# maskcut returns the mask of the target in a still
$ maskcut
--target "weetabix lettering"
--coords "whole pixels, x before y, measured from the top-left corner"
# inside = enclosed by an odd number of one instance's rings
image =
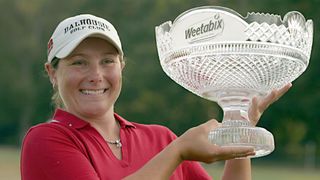
[[[209,19],[209,20],[207,19],[185,30],[185,38],[186,40],[191,39],[198,39],[204,36],[205,37],[210,36],[214,36],[222,32],[224,24],[223,19],[221,19],[219,15],[215,15],[215,16]]]

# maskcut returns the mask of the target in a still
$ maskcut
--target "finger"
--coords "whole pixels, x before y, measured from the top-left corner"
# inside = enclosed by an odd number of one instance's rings
[[[251,120],[253,124],[257,124],[256,123],[260,117],[261,115],[261,113],[258,108],[258,99],[257,97],[253,97],[251,103],[251,105],[249,110],[250,112],[249,111],[250,118],[249,116],[250,122]]]
[[[255,156],[255,152],[250,152],[246,153],[237,153],[229,155],[226,156],[221,159],[220,160],[220,161],[223,160],[237,159],[241,159]]]
[[[293,84],[289,83],[282,88],[278,90],[278,99],[286,93],[292,86],[292,85]]]
[[[231,155],[233,156],[227,158],[234,159],[239,158],[237,159],[241,158],[245,158],[250,156],[254,156],[255,154],[255,152],[254,151],[250,152],[252,151],[244,153],[236,153]]]
[[[261,113],[262,112],[269,107],[269,105],[276,101],[289,90],[292,85],[293,84],[289,83],[288,84],[281,88],[277,90],[274,90],[265,97],[264,98],[259,101],[261,101],[258,107],[258,109]]]
[[[275,96],[276,98],[277,94],[276,90],[272,90],[268,95],[264,97],[259,100],[258,109],[261,113],[262,112],[269,107],[270,104],[274,102],[272,101],[275,101]]]
[[[242,154],[236,154],[231,158],[234,159],[240,159],[245,158],[252,157],[256,155],[255,152],[248,152],[250,153]]]
[[[231,158],[245,157],[251,155],[255,155],[254,148],[250,147],[245,147],[237,146],[239,147],[233,146],[230,147],[221,147],[219,151],[221,157],[228,158],[228,159]]]
[[[211,128],[210,129],[210,130],[214,129],[219,126],[220,126],[220,124],[217,120],[213,119],[210,120],[203,124],[203,126]]]

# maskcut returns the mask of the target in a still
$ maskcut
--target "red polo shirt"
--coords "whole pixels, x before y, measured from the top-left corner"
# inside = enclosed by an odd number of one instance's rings
[[[69,113],[62,110],[57,110],[52,121],[35,126],[30,129],[24,139],[21,155],[21,172],[22,180],[105,180],[116,180],[125,177],[139,169],[177,137],[170,130],[165,127],[157,125],[144,125],[127,121],[115,113],[115,118],[119,121],[120,127],[120,135],[122,146],[122,161],[116,158],[103,138],[89,123]],[[211,179],[199,163],[190,161],[185,161],[176,169],[171,178],[176,180],[187,179],[194,180],[207,179]]]

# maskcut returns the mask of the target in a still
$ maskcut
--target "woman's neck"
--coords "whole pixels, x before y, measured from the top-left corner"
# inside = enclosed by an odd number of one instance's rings
[[[109,108],[111,109],[95,114],[91,114],[78,112],[71,112],[73,111],[67,109],[67,111],[68,111],[76,115],[80,118],[87,122],[99,132],[103,138],[110,140],[119,139],[120,135],[120,127],[118,121],[115,119],[113,107]]]
[[[120,126],[118,120],[117,121],[115,117],[113,111],[106,113],[105,115],[95,119],[92,119],[88,121],[92,127],[94,127],[101,135],[104,139],[109,140],[115,140],[120,138]]]

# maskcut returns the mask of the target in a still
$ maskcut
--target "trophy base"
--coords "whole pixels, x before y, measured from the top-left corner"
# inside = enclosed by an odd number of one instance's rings
[[[250,123],[243,120],[231,120],[230,122],[226,121],[221,124],[223,125],[215,129],[209,133],[209,139],[212,143],[222,147],[225,146],[240,147],[238,146],[245,147],[250,147],[254,148],[255,155],[247,158],[255,158],[265,156],[271,153],[274,149],[274,140],[273,136],[270,132],[263,128],[250,126]]]

